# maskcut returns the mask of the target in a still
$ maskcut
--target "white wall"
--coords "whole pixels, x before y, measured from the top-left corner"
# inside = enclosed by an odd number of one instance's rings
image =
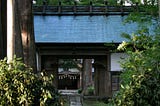
[[[112,53],[111,56],[111,71],[119,71],[123,68],[120,67],[120,63],[118,62],[122,59],[120,58],[126,58],[127,56],[127,54],[123,53]]]

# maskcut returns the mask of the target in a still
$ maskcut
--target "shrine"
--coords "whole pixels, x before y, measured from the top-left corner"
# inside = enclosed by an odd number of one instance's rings
[[[53,74],[55,79],[54,83],[55,87],[59,89],[72,90],[82,90],[83,95],[87,95],[87,89],[93,86],[93,95],[103,97],[111,97],[114,91],[119,90],[119,74],[121,70],[119,63],[121,58],[127,58],[126,54],[114,51],[121,42],[127,40],[120,36],[123,32],[128,33],[133,33],[137,26],[134,23],[130,24],[124,24],[123,22],[126,18],[126,16],[131,10],[137,8],[130,6],[127,7],[123,6],[94,6],[90,4],[86,6],[75,6],[77,5],[69,6],[34,6],[33,10],[34,16],[34,28],[36,49],[37,73],[44,71],[49,74]],[[3,50],[0,55],[2,58],[6,56],[6,36],[1,36],[0,48]],[[64,67],[60,60],[71,60],[77,65],[71,68],[71,64]],[[2,24],[0,32],[2,33],[6,33],[6,26],[1,22]]]
[[[37,50],[38,69],[39,71],[44,70],[48,73],[54,74],[55,78],[55,84],[57,88],[62,89],[72,89],[76,90],[81,89],[85,92],[88,87],[93,86],[94,88],[94,96],[107,97],[111,97],[113,92],[119,90],[119,74],[121,69],[118,62],[123,58],[128,57],[123,53],[113,52],[120,43],[125,40],[121,35],[121,33],[126,32],[131,33],[137,25],[131,24],[123,25],[123,21],[125,18],[125,16],[118,15],[106,16],[64,16],[44,16],[34,15],[35,29],[35,34]],[[74,68],[70,68],[67,70],[61,67],[59,61],[65,59],[73,60],[81,66]],[[75,61],[79,60],[79,62]]]

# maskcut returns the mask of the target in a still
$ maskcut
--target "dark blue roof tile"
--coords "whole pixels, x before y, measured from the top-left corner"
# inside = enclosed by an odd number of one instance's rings
[[[115,43],[119,43],[126,39],[121,37],[121,33],[125,32],[130,33],[134,32],[135,28],[136,28],[136,24],[128,24],[124,25],[122,21],[126,18],[123,16],[124,17],[116,15],[114,16],[34,16],[35,36],[36,42],[64,43],[110,43],[114,42]]]

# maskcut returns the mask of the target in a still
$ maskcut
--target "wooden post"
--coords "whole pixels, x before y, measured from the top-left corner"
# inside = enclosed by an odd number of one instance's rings
[[[43,16],[46,12],[47,1],[45,0],[43,0]]]
[[[52,56],[48,57],[46,56],[42,56],[41,62],[43,67],[42,66],[43,69],[41,70],[45,70],[47,74],[48,75],[49,75],[53,74],[54,76],[54,82],[53,83],[56,88],[58,88],[58,66],[57,62],[58,64],[58,59],[57,58],[53,56],[52,58]]]
[[[89,11],[91,15],[93,11],[93,4],[91,0],[90,2]]]
[[[41,72],[41,57],[42,57],[39,52],[36,53],[37,65],[37,71],[40,72]]]
[[[61,1],[59,1],[58,9],[58,13],[61,14],[62,10],[61,3]]]
[[[82,92],[87,93],[87,88],[90,86],[92,86],[92,59],[84,59],[83,62],[83,89],[84,91]]]
[[[73,10],[74,8],[74,14],[76,14],[77,10],[77,3],[78,2],[74,1],[74,5]]]
[[[106,1],[104,2],[105,6],[105,11],[104,11],[107,16],[108,12],[108,1]]]
[[[97,96],[104,97],[111,97],[112,92],[111,91],[111,78],[109,70],[109,55],[105,56],[102,56],[95,59],[95,92]]]
[[[123,15],[124,12],[123,7],[123,0],[121,0],[120,2],[121,8],[120,6],[121,11],[121,15]]]

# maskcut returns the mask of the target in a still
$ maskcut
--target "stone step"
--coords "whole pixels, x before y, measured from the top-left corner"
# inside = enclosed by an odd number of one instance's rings
[[[69,97],[70,105],[71,106],[82,106],[82,102],[81,104],[82,101],[80,95],[73,95]]]
[[[79,102],[72,102],[71,101],[70,106],[81,106],[83,105]]]

